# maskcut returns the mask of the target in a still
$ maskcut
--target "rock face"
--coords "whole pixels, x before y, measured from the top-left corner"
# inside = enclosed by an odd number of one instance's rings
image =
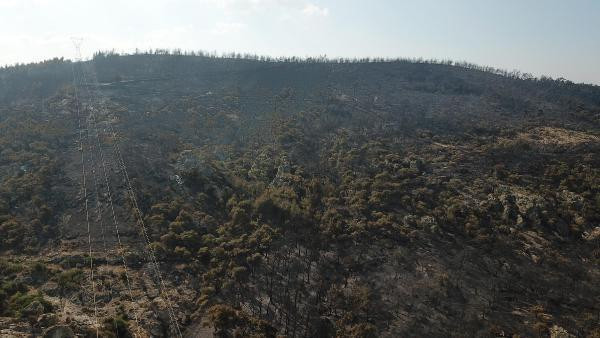
[[[43,333],[43,337],[46,338],[74,338],[75,336],[72,330],[69,326],[63,325],[58,325],[52,327],[48,329]]]

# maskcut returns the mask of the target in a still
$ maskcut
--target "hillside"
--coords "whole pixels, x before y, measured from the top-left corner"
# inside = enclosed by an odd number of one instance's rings
[[[218,57],[157,53],[129,55],[99,54],[91,61],[74,63],[63,59],[0,69],[0,336],[34,336],[71,333],[90,336],[213,336],[366,337],[443,336],[600,337],[600,87],[498,72],[472,66],[402,60],[275,60],[247,57]]]

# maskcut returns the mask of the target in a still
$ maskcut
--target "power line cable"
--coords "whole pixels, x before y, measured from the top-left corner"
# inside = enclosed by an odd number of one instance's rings
[[[96,303],[96,297],[94,277],[94,269],[90,227],[88,203],[87,184],[86,179],[85,156],[85,150],[86,146],[83,140],[83,132],[81,124],[81,110],[74,67],[72,63],[73,80],[75,84],[74,88],[74,92],[79,134],[79,149],[81,153],[82,179],[82,185],[85,209],[85,214],[87,230],[88,248],[88,254],[90,262],[90,280],[93,298],[92,300],[94,308],[94,317],[95,321],[94,324],[96,331],[96,337],[100,336],[99,335],[97,306]],[[78,53],[80,56],[80,47],[81,41],[77,40],[72,40]]]
[[[131,302],[135,302],[133,296],[129,271],[124,254],[124,247],[121,238],[120,232],[113,201],[112,192],[108,177],[108,172],[104,155],[103,149],[101,145],[93,105],[90,110],[90,117],[93,123],[95,132],[96,145],[99,151],[105,187],[107,194],[111,214],[117,240],[119,254],[123,265],[126,285]],[[139,323],[139,319],[135,311],[132,311],[134,319],[139,330],[141,327]],[[85,72],[82,67],[81,70],[83,83],[87,85],[87,82]],[[93,96],[87,87],[86,88],[90,100]]]
[[[94,157],[92,157],[92,163],[93,167],[92,169],[94,180],[94,187],[96,203],[96,222],[99,222],[101,233],[101,240],[103,252],[106,261],[110,255],[106,241],[106,226],[103,215],[104,211],[100,198],[100,189],[101,189],[96,172],[100,167],[98,154]],[[98,132],[93,109],[90,109],[90,113],[88,117],[88,138],[98,139]],[[107,284],[108,284],[109,298],[108,304],[112,301],[114,292],[112,280],[109,277]],[[97,142],[95,153],[99,154],[102,150],[99,142]],[[113,328],[116,334],[118,330],[116,322],[113,318]],[[90,135],[90,129],[95,130],[95,135]],[[94,149],[92,149],[91,154],[94,155]],[[102,284],[105,291],[106,289],[103,282]],[[100,269],[98,268],[98,274],[100,274]]]
[[[178,336],[182,338],[182,335],[173,307],[171,300],[166,288],[154,250],[152,247],[142,213],[139,207],[133,186],[132,186],[130,178],[117,140],[117,135],[111,123],[108,123],[110,132],[115,140],[113,147],[119,164],[120,164],[124,179],[127,186],[128,193],[132,203],[138,223],[142,231],[143,236],[145,240],[148,252],[152,262],[151,262],[159,282],[159,288],[160,292],[164,297],[167,304],[168,312],[170,320],[175,329]],[[91,84],[86,81],[86,85],[93,84],[95,90],[98,94],[99,104],[100,108],[108,115],[108,109],[107,109],[104,101],[100,100],[100,95],[99,84],[95,72],[90,68],[90,72]]]

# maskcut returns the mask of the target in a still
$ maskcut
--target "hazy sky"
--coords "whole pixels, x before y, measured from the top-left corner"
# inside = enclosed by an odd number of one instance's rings
[[[329,56],[400,56],[461,60],[507,69],[567,78],[574,81],[600,84],[600,0],[369,0],[75,0],[0,0],[0,65],[36,61],[58,56],[72,58],[75,53],[69,37],[79,36],[84,38],[83,53],[88,56],[95,50],[114,49],[118,51],[153,48],[180,48],[186,50],[231,51],[250,52],[275,56],[289,55],[310,56],[325,54]]]

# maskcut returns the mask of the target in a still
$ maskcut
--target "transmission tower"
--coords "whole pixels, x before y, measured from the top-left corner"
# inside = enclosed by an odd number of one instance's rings
[[[80,37],[71,37],[71,40],[74,46],[76,53],[75,57],[75,61],[80,61],[82,60],[81,53],[81,46],[83,43],[83,41],[84,39]]]

